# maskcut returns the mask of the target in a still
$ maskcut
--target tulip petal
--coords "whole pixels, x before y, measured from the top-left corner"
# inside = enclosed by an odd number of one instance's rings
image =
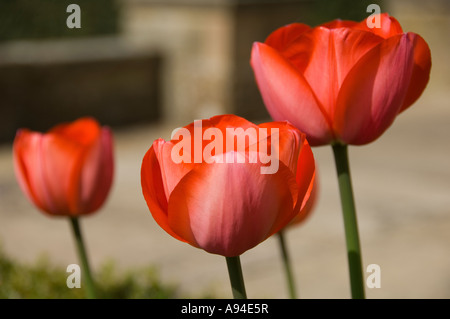
[[[401,111],[403,111],[413,104],[420,96],[425,88],[429,80],[431,65],[431,55],[429,47],[423,38],[416,34],[414,38],[414,67],[411,78],[409,89],[402,107]],[[401,25],[395,18],[390,16],[386,12],[380,15],[381,28],[368,28],[366,20],[360,21],[359,28],[372,32],[384,38],[403,33]]]
[[[379,15],[372,15],[367,18],[363,20],[357,25],[355,27],[365,31],[371,32],[385,39],[395,35],[402,34],[403,32],[402,28],[399,22],[395,18],[390,16],[386,13],[383,13]],[[374,20],[379,19],[380,23],[380,27],[369,28],[367,21],[369,17]]]
[[[49,214],[54,215],[73,215],[77,213],[77,204],[79,197],[79,174],[84,154],[84,148],[54,133],[44,134],[22,131],[18,136],[14,146],[16,173],[18,177],[19,183],[27,195],[40,209]]]
[[[50,212],[54,210],[51,197],[47,189],[43,175],[42,162],[42,142],[43,134],[34,132],[24,129],[23,129],[18,131],[13,144],[13,158],[15,175],[22,190],[31,202],[32,202],[43,211]]]
[[[57,135],[62,138],[77,144],[84,146],[90,146],[94,144],[99,138],[101,129],[97,121],[92,118],[86,117],[77,120],[71,123],[66,123],[60,124],[52,128],[48,133]]]
[[[431,53],[429,48],[427,44],[424,39],[420,36],[416,34],[409,34],[413,38],[414,54],[414,65],[409,86],[407,94],[405,100],[401,109],[401,113],[403,111],[413,104],[420,96],[423,92],[428,82],[430,77],[431,63]]]
[[[293,210],[293,195],[291,190],[296,188],[295,178],[287,167],[281,164],[279,170],[276,174],[264,175],[260,173],[261,165],[249,163],[230,163],[231,159],[237,161],[237,157],[245,155],[229,151],[226,163],[220,163],[206,164],[197,166],[183,178],[173,191],[169,200],[168,216],[170,225],[174,232],[194,246],[201,248],[211,253],[227,256],[237,256],[255,246],[286,225],[298,213]]]
[[[166,198],[169,198],[171,193],[174,188],[178,183],[192,168],[195,164],[192,159],[186,162],[176,162],[173,157],[174,156],[172,150],[175,144],[171,141],[166,143],[163,139],[159,139],[153,143],[153,148],[157,159],[160,166],[161,174],[165,192]],[[183,152],[192,152],[192,149],[187,146],[187,148],[183,148]],[[191,137],[192,141],[195,137]]]
[[[81,179],[80,183],[81,193],[79,203],[80,206],[79,211],[86,214],[91,213],[99,209],[104,202],[109,192],[112,183],[114,166],[113,157],[113,150],[112,133],[109,128],[102,128],[100,136],[97,142],[89,149],[88,153],[85,157],[81,174]]]
[[[335,19],[335,20],[321,24],[322,27],[325,27],[329,29],[344,28],[354,28],[357,24],[358,26],[358,22],[347,20]]]
[[[201,161],[209,160],[203,156],[208,154],[203,153],[206,146],[218,137],[209,136],[207,138],[205,133],[209,130],[213,130],[214,133],[220,134],[222,143],[213,149],[213,155],[221,154],[235,149],[233,145],[236,143],[230,143],[235,137],[236,130],[244,132],[251,133],[251,130],[255,131],[258,126],[241,117],[230,114],[226,114],[224,115],[219,115],[212,117],[209,119],[197,120],[184,127],[190,133],[191,139],[191,151],[191,162],[195,162],[195,148],[198,147],[201,153]],[[215,135],[212,132],[211,135]]]
[[[349,73],[342,86],[338,99],[334,127],[339,139],[345,143],[359,145],[369,143],[381,135],[392,123],[399,111],[404,101],[413,67],[413,53],[414,35],[403,34],[391,37],[382,42],[367,53],[354,67]]]
[[[266,39],[264,43],[274,48],[280,52],[287,48],[299,37],[304,33],[310,30],[312,28],[306,24],[298,23],[293,23],[277,29],[270,34]]]
[[[302,139],[302,144],[298,158],[298,161],[296,175],[296,180],[298,187],[299,185],[298,196],[299,200],[296,205],[300,205],[299,206],[298,210],[303,210],[306,204],[309,200],[315,181],[315,171],[316,173],[315,161],[313,153],[306,139]]]
[[[251,127],[258,127],[255,124],[241,117],[230,114],[226,114],[224,115],[218,115],[206,120],[203,120],[203,127],[208,128],[213,127],[221,129],[221,131],[225,132],[226,128],[235,128],[239,127],[245,129]]]
[[[302,54],[302,50],[298,50],[297,46],[293,45],[306,32],[311,30],[310,26],[300,23],[292,23],[276,30],[271,33],[267,38],[264,43],[269,46],[273,48],[289,61],[295,65],[302,63],[307,63],[305,54]]]
[[[259,128],[267,129],[268,133],[268,139],[270,143],[268,143],[268,150],[272,149],[271,145],[274,141],[275,136],[273,136],[273,129],[278,129],[278,136],[275,137],[278,139],[278,144],[274,148],[276,152],[277,158],[288,167],[290,168],[291,172],[295,175],[297,171],[297,168],[299,153],[303,144],[303,142],[306,138],[304,134],[302,133],[292,125],[286,121],[284,122],[272,122],[260,124]]]
[[[195,121],[184,127],[184,128],[188,130],[193,137],[196,132],[195,127],[196,123],[201,124],[202,132],[201,130],[202,135],[208,128],[215,128],[219,129],[225,134],[227,128],[235,128],[239,127],[245,129],[251,127],[256,127],[258,126],[249,121],[241,117],[230,114],[226,114],[224,115],[220,115],[214,116],[208,119],[204,119]]]
[[[299,205],[303,207],[307,201],[311,190],[315,175],[315,161],[313,153],[305,135],[289,123],[285,121],[286,122],[273,122],[260,124],[259,127],[268,129],[270,133],[268,137],[270,144],[274,142],[273,128],[276,128],[280,131],[277,137],[279,146],[275,147],[276,155],[283,164],[287,166],[296,177],[298,188],[298,198],[294,198],[294,205]]]
[[[98,158],[93,158],[90,155],[91,151],[96,147],[101,139],[101,128],[96,120],[92,118],[86,117],[77,120],[71,123],[64,123],[54,127],[44,136],[44,145],[47,145],[47,150],[44,149],[44,153],[47,157],[46,162],[45,171],[47,171],[47,181],[50,191],[60,200],[64,200],[68,210],[60,214],[82,215],[90,212],[88,203],[83,201],[87,195],[98,191],[91,186],[93,186],[87,175],[93,178],[97,172]],[[53,177],[57,173],[66,182],[65,189],[60,186],[61,181]],[[59,168],[52,172],[52,165],[56,165]],[[87,157],[90,157],[87,167],[85,167]],[[64,198],[60,192],[66,193]],[[84,167],[86,172],[83,176],[83,171]],[[84,176],[85,182],[83,183]]]
[[[49,193],[50,193],[54,207],[53,215],[76,215],[80,213],[79,208],[81,171],[86,153],[86,148],[80,145],[55,134],[49,133],[44,135],[42,142],[42,154],[43,158],[42,163],[43,176]]]
[[[159,162],[155,152],[155,148],[161,147],[160,145],[167,142],[161,139],[159,139],[154,142],[152,147],[148,150],[143,159],[141,167],[141,180],[142,192],[148,207],[153,217],[159,226],[162,228],[170,235],[181,241],[186,241],[171,230],[169,225],[167,212],[168,206],[168,200],[165,193],[165,188]]]
[[[303,73],[304,77],[309,84],[325,111],[330,122],[334,117],[336,99],[339,93],[339,90],[346,76],[351,69],[360,58],[376,45],[382,41],[382,38],[368,32],[346,28],[329,29],[324,27],[317,27],[310,32],[305,34],[298,41],[298,51],[303,50],[305,54],[311,56],[304,61],[309,61],[307,65],[296,65],[299,71]],[[305,46],[306,43],[312,44]]]
[[[326,116],[309,85],[305,79],[292,64],[285,59],[275,50],[269,46],[261,43],[254,43],[252,51],[251,62],[260,91],[265,104],[268,111],[274,120],[279,121],[289,119],[292,124],[308,135],[309,140],[312,145],[316,145],[325,144],[334,139],[331,133],[331,126]]]
[[[302,223],[305,219],[309,217],[314,208],[315,203],[317,202],[318,192],[318,179],[314,178],[308,190],[307,194],[304,198],[304,200],[301,208],[299,213],[293,218],[289,225],[296,225]]]

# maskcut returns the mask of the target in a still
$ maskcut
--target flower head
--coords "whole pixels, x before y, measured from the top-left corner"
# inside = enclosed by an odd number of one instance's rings
[[[369,28],[365,20],[361,22],[335,20],[313,28],[301,23],[295,23],[277,29],[262,43],[257,42],[253,45],[251,61],[257,83],[268,111],[274,120],[288,120],[307,135],[309,143],[316,146],[334,143],[361,145],[374,141],[392,124],[396,116],[406,109],[418,99],[428,82],[431,65],[431,56],[427,43],[417,34],[409,32],[405,33],[396,19],[386,14],[379,15],[381,28]]]
[[[13,160],[16,177],[21,188],[31,202],[35,204],[38,208],[49,215],[76,216],[93,213],[102,206],[109,192],[112,183],[114,162],[113,157],[113,140],[111,130],[106,127],[101,127],[93,118],[81,118],[72,123],[61,124],[51,129],[45,134],[24,129],[18,131],[13,144]]]
[[[151,213],[158,224],[168,233],[175,238],[211,253],[219,254],[228,257],[237,256],[257,245],[287,225],[298,213],[308,198],[310,186],[314,179],[315,169],[313,154],[303,133],[285,121],[256,125],[234,115],[221,115],[207,120],[197,121],[178,130],[171,141],[156,140],[144,156],[141,169],[141,181],[143,194]],[[269,161],[277,161],[277,169],[272,171],[261,169],[273,164]]]

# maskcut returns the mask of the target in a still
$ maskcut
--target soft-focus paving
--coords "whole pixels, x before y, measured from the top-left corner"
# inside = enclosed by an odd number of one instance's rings
[[[419,33],[429,43],[433,61],[430,83],[419,101],[403,114],[399,115],[394,124],[380,139],[366,146],[349,148],[351,165],[359,222],[364,266],[377,263],[381,268],[381,289],[366,289],[368,298],[448,298],[450,294],[450,163],[450,130],[448,40],[449,14],[448,1],[391,0],[387,11],[398,19],[405,30]],[[207,293],[219,297],[232,297],[225,260],[222,256],[209,254],[174,239],[157,225],[149,212],[141,192],[140,171],[142,158],[154,140],[160,137],[168,139],[173,129],[191,122],[197,118],[184,117],[175,123],[151,124],[115,130],[116,175],[111,193],[104,207],[96,214],[81,220],[86,242],[94,271],[109,260],[114,260],[121,269],[128,270],[153,265],[159,269],[163,281],[178,285],[182,293],[188,296],[203,296]],[[286,237],[292,258],[300,298],[350,298],[350,293],[343,225],[331,147],[313,148],[317,161],[320,187],[316,209],[305,223],[287,231]],[[68,220],[48,217],[38,212],[26,199],[20,190],[13,173],[11,144],[3,144],[0,148],[0,243],[7,254],[23,262],[33,263],[44,253],[64,270],[70,264],[78,261]],[[276,237],[269,239],[241,256],[248,297],[253,298],[287,298],[287,291]],[[173,96],[165,99],[168,104],[187,97],[173,89],[174,83],[171,87],[166,87],[163,96],[172,92]],[[201,107],[195,115],[220,111],[207,103],[206,113]],[[174,85],[180,90],[187,88]]]
[[[349,148],[359,220],[364,266],[374,263],[381,266],[381,289],[367,289],[368,298],[447,298],[450,294],[450,255],[448,249],[450,238],[450,168],[448,161],[450,154],[450,111],[445,100],[437,100],[430,94],[425,93],[421,100],[408,112],[398,117],[393,127],[379,140],[369,146]],[[181,291],[191,296],[210,292],[219,297],[231,297],[225,260],[222,256],[212,255],[173,239],[156,224],[148,211],[140,189],[140,162],[147,149],[157,137],[169,138],[173,125],[155,126],[116,131],[116,177],[108,203],[95,215],[81,220],[94,269],[109,259],[114,259],[124,270],[151,264],[158,268],[164,281],[179,285]],[[332,154],[329,147],[313,148],[317,160],[320,179],[320,191],[316,210],[304,224],[287,232],[287,240],[293,259],[297,284],[302,298],[349,298],[349,292],[344,235]],[[64,219],[51,219],[37,212],[20,191],[13,174],[10,147],[3,146],[0,158],[0,207],[0,237],[7,254],[24,261],[33,262],[44,252],[64,268],[69,264],[77,261],[68,221]],[[287,298],[287,293],[276,238],[269,239],[241,256],[249,298]]]

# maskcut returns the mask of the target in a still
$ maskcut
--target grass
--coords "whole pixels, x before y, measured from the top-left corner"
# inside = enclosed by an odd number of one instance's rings
[[[29,265],[18,262],[9,257],[0,249],[0,299],[80,299],[85,298],[85,292],[82,283],[81,288],[67,288],[66,281],[70,273],[66,272],[66,269],[52,264],[48,257],[41,257],[34,265]],[[166,284],[161,281],[155,268],[153,267],[148,267],[126,272],[119,272],[116,268],[115,263],[111,261],[106,263],[94,274],[98,290],[99,298],[108,299],[166,299],[181,298],[175,286]]]

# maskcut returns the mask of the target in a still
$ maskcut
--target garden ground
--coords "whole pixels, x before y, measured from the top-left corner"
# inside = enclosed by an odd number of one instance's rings
[[[424,94],[421,100],[399,117],[386,134],[370,145],[350,148],[350,159],[357,206],[364,267],[377,263],[381,268],[381,288],[367,289],[368,298],[450,298],[450,137],[450,112],[446,98]],[[175,124],[155,124],[115,131],[116,176],[109,200],[97,214],[82,219],[82,226],[94,270],[109,260],[114,260],[122,270],[151,265],[157,266],[163,281],[177,285],[183,294],[194,297],[210,293],[217,297],[232,297],[224,257],[210,254],[173,239],[158,226],[147,209],[140,187],[140,168],[142,157],[155,139],[161,137],[168,139]],[[315,212],[301,225],[286,231],[286,238],[293,261],[300,298],[350,298],[344,237],[334,164],[330,147],[313,148],[317,160],[320,190]],[[40,213],[25,199],[14,178],[10,145],[4,145],[0,151],[0,241],[6,253],[17,260],[28,263],[35,262],[40,255],[47,254],[54,263],[64,267],[77,261],[68,221],[60,218],[50,218]],[[241,256],[248,297],[253,298],[287,298],[287,292],[276,237],[267,240]]]

